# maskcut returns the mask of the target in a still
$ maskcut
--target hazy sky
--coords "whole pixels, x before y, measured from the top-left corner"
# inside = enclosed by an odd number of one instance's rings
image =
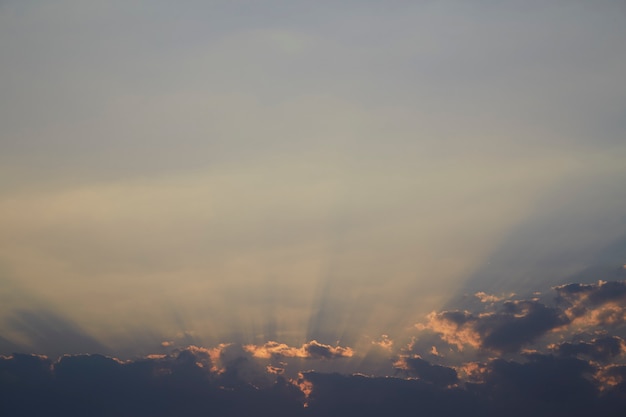
[[[0,354],[18,347],[42,354],[118,352],[120,356],[150,353],[169,346],[208,345],[224,342],[261,343],[271,340],[296,346],[311,341],[359,348],[383,337],[408,338],[405,330],[467,291],[528,293],[571,280],[597,282],[596,270],[619,272],[626,259],[626,8],[622,1],[306,1],[30,1],[0,0]]]

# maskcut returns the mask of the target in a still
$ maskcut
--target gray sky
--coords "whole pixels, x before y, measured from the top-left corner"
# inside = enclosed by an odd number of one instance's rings
[[[5,339],[43,352],[51,339],[75,335],[83,345],[147,352],[167,340],[207,342],[277,340],[295,344],[318,338],[324,343],[402,334],[404,329],[463,290],[528,289],[530,276],[549,287],[600,262],[619,267],[624,251],[614,245],[625,237],[626,125],[626,10],[620,1],[487,2],[374,2],[190,1],[176,2],[2,1],[0,7],[0,326]],[[56,320],[57,333],[41,343],[43,316]],[[600,256],[604,248],[613,248],[609,258]]]

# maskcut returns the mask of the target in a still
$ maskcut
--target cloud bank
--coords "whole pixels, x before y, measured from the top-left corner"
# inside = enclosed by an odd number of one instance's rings
[[[623,312],[626,281],[600,282],[596,284],[571,284],[555,287],[553,295],[526,299],[480,295],[473,310],[448,310],[430,313],[424,322],[414,327],[410,344],[399,346],[387,335],[381,336],[385,346],[376,341],[370,342],[370,352],[336,344],[325,344],[312,339],[298,347],[275,341],[258,344],[223,343],[211,348],[189,346],[130,360],[123,360],[98,354],[63,355],[56,361],[42,355],[18,353],[0,358],[0,413],[7,416],[61,415],[144,416],[257,415],[261,416],[420,415],[443,416],[528,416],[618,416],[626,406],[626,323]],[[368,374],[368,364],[374,357],[390,364],[393,371],[386,375]],[[348,372],[332,372],[344,363]]]

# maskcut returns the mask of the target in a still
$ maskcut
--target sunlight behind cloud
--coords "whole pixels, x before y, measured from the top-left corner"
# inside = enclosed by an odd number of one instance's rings
[[[306,337],[355,338],[361,333],[376,334],[394,330],[443,303],[447,295],[487,252],[500,233],[525,214],[524,206],[534,191],[529,180],[527,195],[518,187],[513,196],[501,187],[503,175],[490,180],[490,169],[474,170],[469,177],[464,165],[440,170],[427,162],[413,166],[388,167],[385,176],[369,171],[370,161],[346,162],[340,172],[335,159],[326,167],[318,156],[300,155],[298,162],[248,164],[246,175],[224,169],[151,179],[144,179],[20,195],[5,201],[2,208],[2,251],[5,264],[13,265],[9,279],[47,301],[103,339],[113,340],[132,327],[146,327],[166,338],[180,332],[193,331],[199,341],[236,337],[249,342],[268,337],[280,337],[282,341],[302,344]],[[522,174],[513,166],[507,174],[510,179]],[[495,197],[475,199],[475,194],[489,193]],[[325,284],[330,292],[316,295]],[[491,194],[493,188],[501,188],[502,195]],[[339,153],[334,158],[351,158]]]
[[[516,286],[531,276],[550,284],[594,265],[615,262],[595,255],[610,244],[617,254],[624,234],[622,191],[616,186],[624,176],[623,124],[617,109],[623,108],[623,26],[607,4],[582,14],[578,5],[541,5],[534,14],[513,2],[495,6],[480,2],[470,7],[461,2],[387,5],[344,3],[329,8],[311,4],[212,2],[175,5],[113,2],[103,6],[67,0],[55,6],[9,1],[0,5],[0,47],[3,53],[0,172],[0,329],[20,343],[30,344],[26,321],[42,326],[42,317],[54,312],[56,329],[69,329],[83,347],[95,341],[107,348],[144,353],[170,340],[174,346],[204,342],[262,344],[270,340],[296,347],[313,340],[332,346],[339,342],[367,351],[382,333],[399,344],[407,328],[464,292],[490,291],[500,284]],[[534,274],[539,263],[546,275]]]

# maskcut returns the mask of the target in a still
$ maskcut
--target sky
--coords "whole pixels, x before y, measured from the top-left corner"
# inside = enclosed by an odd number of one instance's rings
[[[626,241],[626,6],[623,1],[279,1],[34,1],[0,0],[0,353],[5,385],[24,374],[53,385],[76,372],[105,372],[107,382],[133,374],[145,383],[163,374],[162,384],[184,390],[198,376],[228,412],[240,394],[248,405],[274,395],[285,399],[286,415],[296,415],[306,403],[311,413],[341,414],[353,392],[417,392],[425,398],[453,396],[480,415],[498,414],[504,404],[473,399],[497,398],[503,380],[524,385],[518,375],[566,367],[588,407],[601,395],[606,416],[624,397]],[[72,415],[58,387],[54,404]],[[525,391],[519,404],[546,399]],[[253,384],[264,394],[252,398],[243,387]],[[231,387],[237,393],[226,399],[217,386]],[[28,391],[19,384],[11,387],[25,396]]]

